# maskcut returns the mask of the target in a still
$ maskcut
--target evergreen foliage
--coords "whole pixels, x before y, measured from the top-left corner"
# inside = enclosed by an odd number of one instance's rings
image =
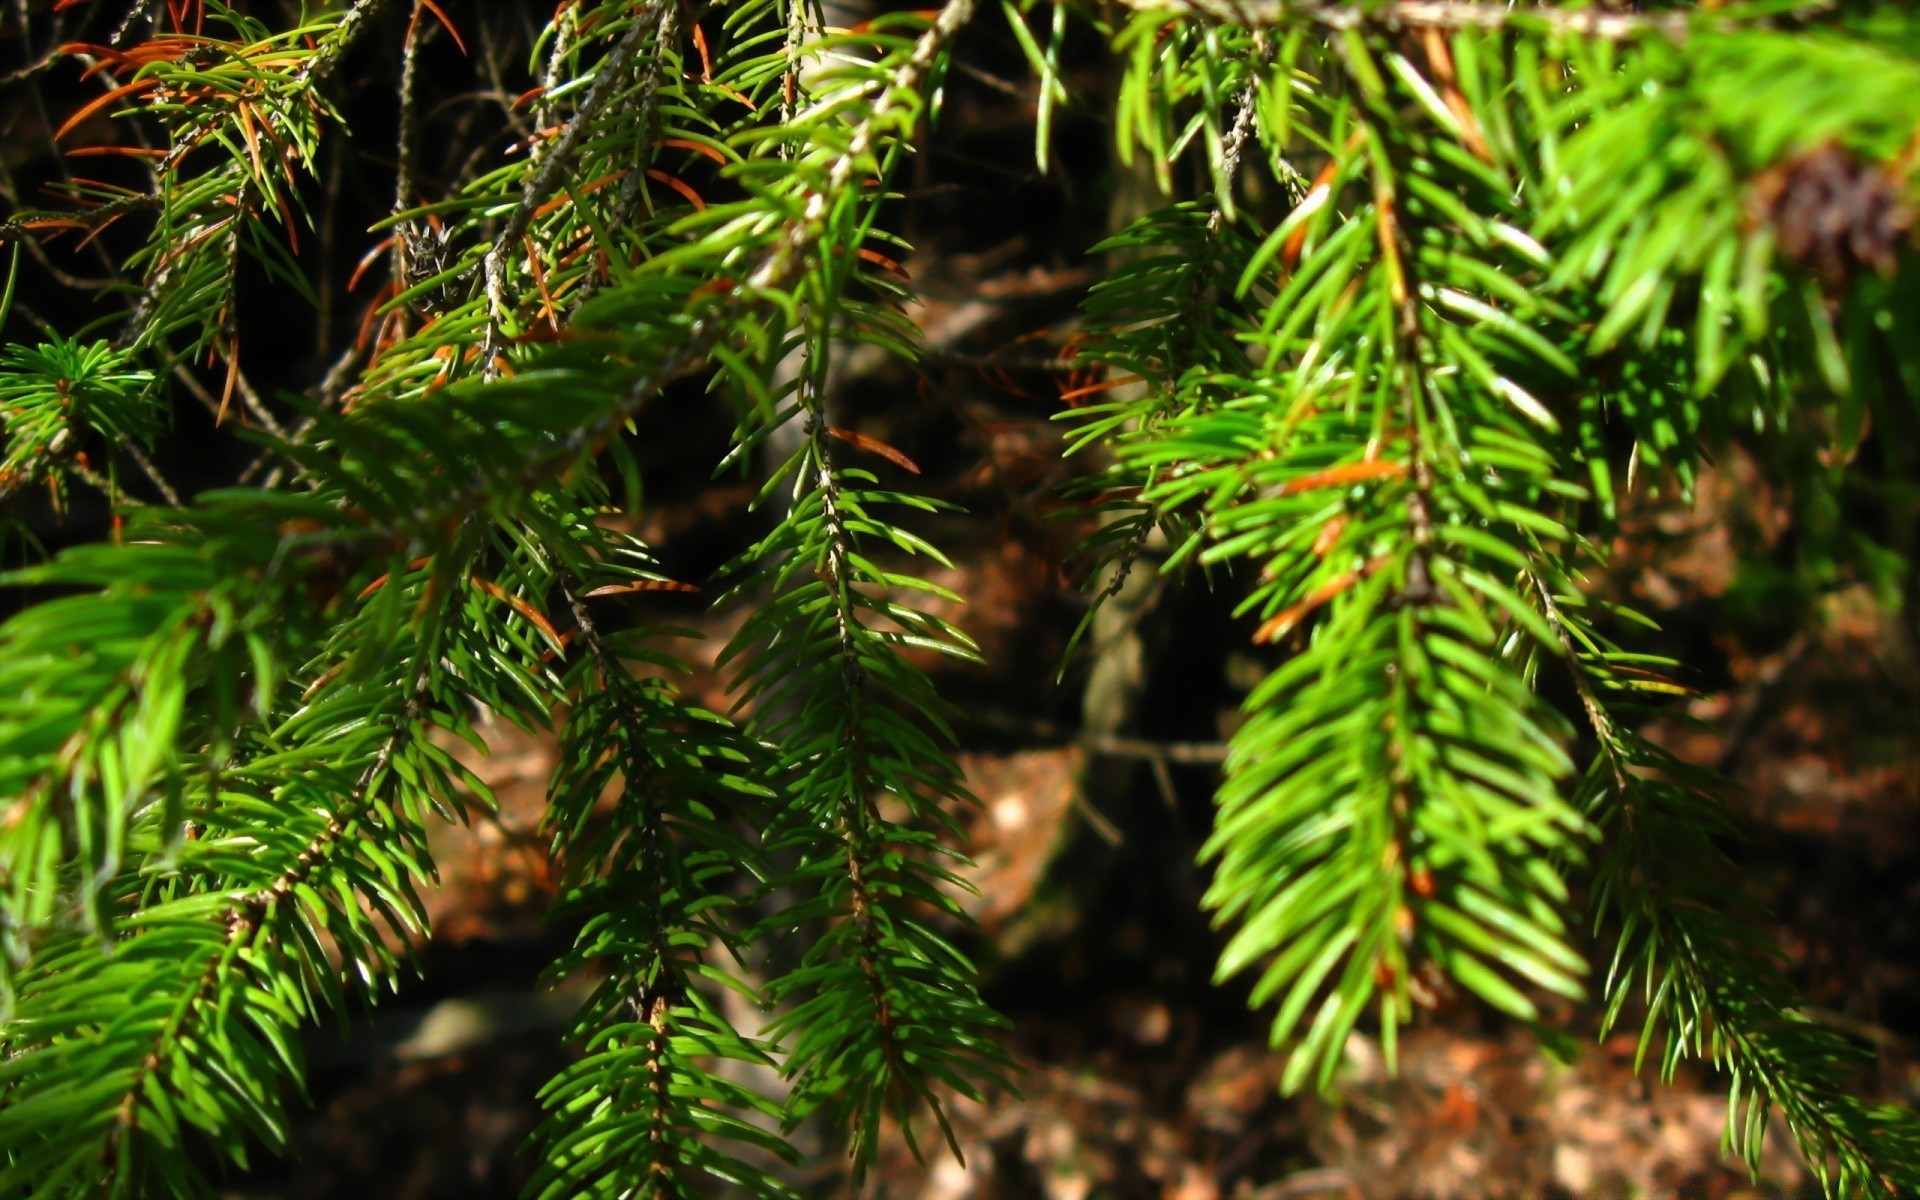
[[[1,503],[100,487],[122,506],[111,535],[11,573],[22,605],[0,631],[0,1000],[0,1196],[209,1195],[221,1166],[286,1147],[304,1026],[348,1013],[392,983],[425,924],[426,830],[490,799],[445,748],[486,714],[562,734],[546,826],[579,939],[557,970],[596,978],[573,1031],[584,1056],[548,1085],[532,1196],[788,1195],[785,1133],[816,1113],[846,1132],[853,1171],[870,1168],[884,1120],[924,1149],[949,1097],[1015,1086],[1018,1074],[958,949],[953,808],[967,800],[945,709],[918,656],[978,654],[930,602],[956,601],[906,564],[944,561],[911,519],[934,505],[859,465],[823,404],[835,357],[858,345],[915,355],[888,204],[916,143],[937,136],[943,80],[968,21],[1007,21],[1037,75],[1036,159],[1051,161],[1052,114],[1071,104],[1062,55],[1088,29],[1112,48],[1114,153],[1154,175],[1165,204],[1115,233],[1074,342],[1081,366],[1107,373],[1064,411],[1097,532],[1085,550],[1118,573],[1159,537],[1169,569],[1251,581],[1241,602],[1276,655],[1234,738],[1209,842],[1207,907],[1230,935],[1218,972],[1246,976],[1290,1058],[1284,1086],[1331,1086],[1350,1032],[1376,1026],[1391,1062],[1398,1029],[1449,986],[1531,1022],[1544,994],[1596,999],[1670,1075],[1683,1057],[1708,1058],[1732,1080],[1728,1141],[1756,1163],[1768,1114],[1780,1111],[1832,1195],[1903,1195],[1920,1186],[1920,1123],[1850,1094],[1852,1044],[1802,1013],[1772,951],[1726,894],[1727,785],[1633,732],[1676,685],[1633,638],[1644,619],[1586,598],[1632,493],[1680,489],[1737,432],[1821,449],[1782,459],[1835,527],[1870,427],[1911,428],[1920,386],[1909,237],[1920,132],[1920,22],[1898,6],[1723,4],[1646,11],[1439,1],[1160,0],[892,13],[843,30],[793,0],[567,0],[537,15],[520,152],[476,146],[452,188],[427,198],[414,175],[418,43],[458,5],[375,1],[134,4],[68,0],[43,18],[106,40],[57,44],[13,82],[79,62],[104,86],[65,126],[110,115],[146,190],[75,181],[62,205],[7,215],[14,269],[46,239],[147,223],[123,268],[142,285],[99,319],[0,352]],[[329,89],[361,40],[402,31],[400,125],[384,299],[327,381],[302,401],[251,397],[239,375],[240,267],[306,293],[297,245],[315,234],[315,147],[347,133]],[[668,588],[641,541],[602,518],[643,505],[628,430],[667,387],[691,379],[734,407],[733,467],[785,446],[759,494],[772,530],[709,582],[753,613],[721,656],[740,706],[710,714],[677,693],[672,630],[604,627],[596,600]],[[222,420],[246,423],[264,459],[231,485],[141,506],[114,473],[160,439],[210,363]],[[1857,528],[1818,552],[1900,587],[1899,568]],[[726,990],[778,1011],[762,1032],[733,1027]],[[761,1096],[729,1064],[778,1065],[791,1087]]]

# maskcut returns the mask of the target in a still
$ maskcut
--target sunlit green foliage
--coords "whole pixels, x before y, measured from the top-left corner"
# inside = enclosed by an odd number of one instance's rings
[[[112,537],[12,575],[13,586],[49,589],[0,632],[0,1195],[210,1195],[206,1164],[286,1147],[306,1025],[378,996],[423,931],[428,827],[490,800],[445,748],[487,714],[562,733],[546,823],[579,939],[557,970],[596,979],[573,1031],[584,1056],[548,1085],[531,1196],[788,1195],[786,1132],[815,1114],[845,1130],[855,1173],[872,1166],[885,1120],[922,1148],[953,1097],[1011,1085],[1017,1072],[968,962],[941,931],[962,924],[952,811],[968,797],[922,653],[972,659],[974,645],[914,599],[957,600],[899,564],[944,561],[903,516],[933,505],[838,457],[823,400],[834,355],[856,342],[910,358],[916,339],[886,205],[915,140],[937,134],[941,91],[971,0],[833,31],[787,0],[744,0],[705,11],[698,43],[672,0],[561,3],[533,46],[532,138],[421,205],[401,147],[390,286],[347,384],[282,427],[262,410],[269,479],[129,512]],[[1920,1184],[1920,1125],[1850,1096],[1851,1045],[1803,1016],[1771,953],[1714,881],[1733,825],[1721,782],[1632,732],[1671,683],[1631,642],[1636,617],[1588,602],[1583,584],[1636,492],[1681,490],[1737,429],[1831,446],[1818,486],[1836,493],[1876,410],[1915,405],[1910,171],[1920,116],[1920,26],[1902,13],[1728,5],[1647,14],[1467,3],[1139,3],[1136,11],[1071,3],[996,10],[1035,70],[1035,159],[1049,164],[1069,31],[1090,26],[1113,48],[1115,159],[1151,174],[1166,204],[1113,234],[1074,343],[1082,370],[1108,374],[1065,413],[1102,528],[1086,549],[1122,567],[1160,533],[1173,571],[1239,581],[1274,667],[1249,697],[1220,791],[1206,904],[1229,933],[1220,975],[1246,975],[1290,1057],[1285,1087],[1331,1086],[1353,1029],[1396,1033],[1443,986],[1536,1021],[1543,995],[1598,999],[1609,1023],[1642,1017],[1661,1069],[1705,1055],[1734,1081],[1729,1140],[1751,1159],[1776,1108],[1834,1195],[1898,1195]],[[238,361],[235,278],[243,260],[297,291],[315,145],[343,131],[326,84],[382,3],[318,4],[294,27],[207,0],[193,38],[66,51],[104,69],[102,110],[158,139],[152,194],[10,215],[0,234],[151,218],[124,313],[0,355],[5,499],[88,476],[87,445],[148,445],[168,426],[181,364]],[[599,628],[591,599],[664,587],[643,544],[601,518],[644,494],[624,433],[668,385],[691,376],[736,405],[734,461],[786,444],[760,495],[772,529],[714,580],[723,602],[757,606],[722,656],[740,706],[708,714],[676,692],[670,631]],[[764,1030],[735,1029],[726,995],[778,1009]],[[743,1063],[786,1072],[779,1099],[740,1083]],[[767,973],[768,949],[811,938]]]

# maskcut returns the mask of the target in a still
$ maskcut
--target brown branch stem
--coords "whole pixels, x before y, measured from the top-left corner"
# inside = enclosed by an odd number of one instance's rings
[[[1688,12],[1652,13],[1616,12],[1598,8],[1559,8],[1536,5],[1514,6],[1470,0],[1393,0],[1375,5],[1292,2],[1288,0],[1121,0],[1128,7],[1141,12],[1168,13],[1250,28],[1277,28],[1310,22],[1336,31],[1361,28],[1454,30],[1528,27],[1603,40],[1627,40],[1647,36],[1658,36],[1683,41],[1694,20]]]
[[[646,19],[658,2],[651,0],[631,15],[632,24],[597,70],[594,84],[560,136],[523,187],[521,200],[485,257],[482,268],[489,316],[481,350],[483,376],[491,380],[500,374],[499,357],[503,348],[503,327],[509,308],[506,280],[507,264],[522,252],[522,240],[541,205],[553,195],[571,165],[577,147],[604,107],[625,83],[627,69],[646,37],[656,29],[656,23]]]

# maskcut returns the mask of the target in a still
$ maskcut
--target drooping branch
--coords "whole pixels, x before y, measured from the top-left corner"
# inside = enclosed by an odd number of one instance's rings
[[[205,1012],[226,971],[259,972],[264,966],[246,955],[280,905],[306,885],[318,868],[351,842],[345,840],[348,829],[378,803],[377,785],[389,775],[393,760],[414,735],[414,726],[423,710],[431,681],[430,656],[414,670],[411,687],[393,728],[359,778],[352,794],[270,884],[240,896],[219,911],[215,919],[227,932],[195,983],[176,1000],[173,1013],[161,1026],[114,1106],[115,1119],[101,1145],[100,1160],[103,1170],[112,1170],[122,1145],[140,1126],[141,1100],[151,1087],[150,1080],[164,1066],[170,1045],[194,1038],[193,1022]]]

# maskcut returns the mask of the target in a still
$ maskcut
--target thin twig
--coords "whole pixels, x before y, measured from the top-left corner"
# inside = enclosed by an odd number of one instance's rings
[[[415,110],[415,87],[423,0],[414,0],[412,11],[402,43],[402,66],[397,98],[398,106],[393,200],[391,211],[396,215],[408,209],[414,193],[415,128],[417,121]],[[391,239],[389,262],[392,278],[398,287],[406,287],[411,280],[410,250],[415,240],[409,233],[412,225],[395,228]]]
[[[399,83],[396,152],[395,191],[392,210],[396,215],[409,207],[414,189],[415,125],[415,82],[423,0],[416,0],[403,42],[401,79]],[[405,279],[404,247],[405,239],[395,236],[394,241],[395,279]]]
[[[625,83],[626,69],[656,22],[644,19],[656,5],[651,1],[631,15],[632,24],[598,70],[593,87],[531,179],[524,185],[521,201],[483,260],[488,319],[481,350],[482,373],[489,379],[499,376],[503,323],[508,311],[506,272],[509,259],[521,253],[521,241],[540,206],[553,194],[571,163],[576,149],[602,108]]]
[[[182,507],[182,499],[135,442],[125,441],[120,447],[142,470],[155,485],[169,505],[176,508]]]
[[[955,68],[959,73],[1023,103],[1033,103],[1038,85],[1023,85],[992,74],[970,63],[961,62],[955,64]]]
[[[1218,175],[1220,190],[1210,212],[1207,225],[1207,252],[1211,251],[1223,224],[1234,215],[1233,190],[1245,144],[1253,130],[1257,106],[1257,77],[1249,76],[1235,102],[1237,107],[1231,127],[1222,142],[1221,159]],[[1256,57],[1264,65],[1270,54],[1265,33],[1255,33]],[[1211,256],[1209,252],[1203,259],[1203,265],[1209,263]]]
[[[638,92],[630,106],[635,115],[633,120],[638,129],[638,151],[621,184],[611,217],[611,226],[616,229],[629,225],[637,212],[643,194],[647,168],[652,160],[653,144],[658,121],[658,93],[664,58],[669,48],[676,45],[680,36],[682,13],[678,3],[669,3],[662,6],[653,46],[654,61],[651,69],[645,72]],[[567,313],[569,321],[604,285],[601,273],[588,273]]]
[[[782,84],[781,124],[790,125],[797,110],[801,80],[801,60],[803,47],[817,26],[811,19],[811,4],[803,0],[789,0],[788,23],[783,51],[786,61]],[[785,156],[791,153],[791,145],[783,145],[781,153]]]
[[[154,6],[154,0],[135,0],[112,33],[108,44],[114,47],[121,47],[130,35],[139,17],[144,13],[151,12]]]
[[[1865,1041],[1883,1050],[1890,1049],[1909,1052],[1920,1044],[1913,1038],[1875,1022],[1856,1017],[1831,1009],[1803,1006],[1795,1011],[1812,1022]]]
[[[518,107],[516,95],[507,86],[502,66],[503,53],[497,41],[494,21],[483,19],[477,24],[478,60],[486,74],[489,88],[458,96],[449,96],[428,113],[423,119],[430,120],[449,105],[474,98],[491,100],[518,141],[528,139],[543,125],[529,120],[529,114]],[[555,20],[564,20],[564,15],[578,10],[578,4],[569,4]],[[457,146],[468,140],[464,131],[452,140]],[[475,110],[470,110],[469,122]],[[459,177],[466,178],[464,171]]]
[[[0,224],[0,241],[24,237],[38,224],[50,221],[70,221],[96,227],[112,219],[130,212],[153,209],[157,210],[164,207],[164,198],[158,195],[137,195],[114,200],[90,209],[78,209],[70,211],[45,211],[30,213]]]
[[[328,370],[314,391],[320,411],[332,410],[338,403],[340,397],[350,385],[352,370],[359,357],[359,347],[350,344]],[[277,457],[277,451],[271,449],[261,455],[243,471],[236,482],[243,487]],[[318,420],[318,416],[310,415],[303,419],[286,439],[292,445],[304,445]],[[289,464],[284,460],[275,464],[261,486],[268,491],[277,488],[285,476]]]
[[[56,48],[40,58],[21,67],[0,75],[0,87],[12,86],[24,82],[28,82],[47,72],[67,58],[63,50]]]
[[[1782,684],[1808,656],[1815,645],[1810,629],[1802,628],[1783,651],[1762,663],[1755,676],[1739,693],[1739,704],[1725,727],[1722,747],[1712,766],[1718,773],[1730,776],[1738,769],[1752,740],[1769,712]]]
[[[557,123],[558,109],[557,90],[565,80],[564,68],[567,61],[574,53],[579,37],[579,5],[565,5],[555,15],[553,44],[541,81],[541,94],[535,105],[531,132],[549,128]],[[543,140],[537,140],[529,147],[529,160],[537,164],[548,153]]]
[[[1545,617],[1556,638],[1582,706],[1602,751],[1607,757],[1616,784],[1624,795],[1629,785],[1626,764],[1619,755],[1619,738],[1610,716],[1595,694],[1586,668],[1566,628],[1561,611],[1544,578],[1539,572],[1531,571],[1525,573],[1541,600]]]
[[[337,67],[345,54],[366,30],[372,16],[386,4],[389,0],[358,0],[336,25],[330,36],[323,40],[321,47],[305,64],[296,76],[294,82],[297,89],[314,87],[325,81]]]
[[[1173,741],[1164,742],[1100,733],[1084,733],[1077,740],[1078,744],[1092,753],[1112,757],[1133,758],[1184,765],[1216,765],[1226,762],[1230,748],[1226,742]]]
[[[1608,40],[1627,40],[1653,34],[1681,42],[1695,21],[1691,12],[1637,13],[1590,8],[1574,9],[1472,2],[1468,0],[1388,0],[1378,5],[1295,3],[1285,0],[1122,0],[1122,4],[1141,12],[1172,13],[1250,28],[1273,28],[1306,22],[1338,30],[1374,27],[1391,29],[1428,28],[1448,30],[1535,26],[1555,32]]]
[[[277,436],[284,436],[285,431],[244,373],[235,365],[235,386],[242,399],[243,405],[254,418],[267,430]]]
[[[67,465],[67,472],[101,493],[114,506],[120,508],[141,508],[152,507],[151,503],[130,494],[113,480],[103,476],[89,467],[82,460],[76,459]]]

